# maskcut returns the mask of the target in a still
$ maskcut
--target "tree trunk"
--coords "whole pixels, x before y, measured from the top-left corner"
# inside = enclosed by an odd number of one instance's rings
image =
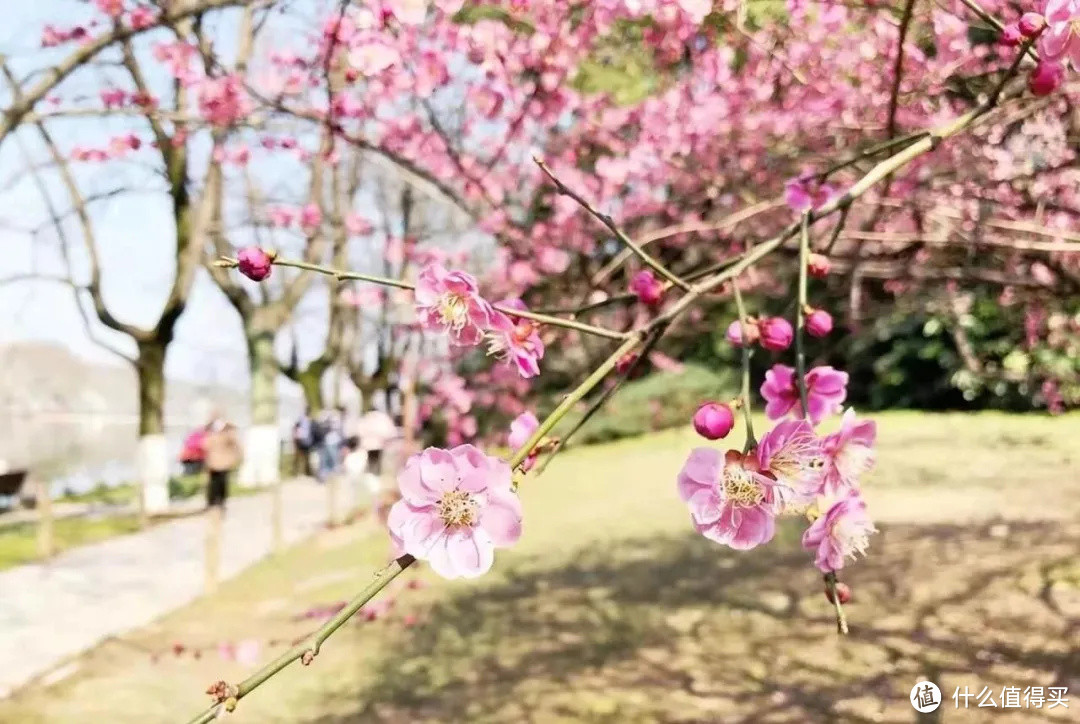
[[[138,343],[136,364],[139,399],[139,436],[136,469],[141,492],[140,499],[140,519],[144,524],[149,515],[162,512],[168,509],[169,501],[168,487],[169,467],[167,444],[164,432],[165,380],[164,368],[168,341],[156,339],[152,341]]]
[[[300,386],[307,406],[311,415],[316,414],[322,410],[324,405],[321,384],[324,369],[320,366],[316,369],[314,364],[296,373],[296,381]]]
[[[239,475],[239,484],[246,487],[260,487],[275,484],[280,480],[280,445],[278,425],[277,365],[274,355],[274,333],[270,331],[255,331],[248,334],[248,347],[251,378],[251,423],[246,435],[244,460]]]

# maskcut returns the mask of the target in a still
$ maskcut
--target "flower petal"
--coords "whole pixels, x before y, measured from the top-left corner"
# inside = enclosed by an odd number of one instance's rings
[[[523,512],[520,500],[516,494],[508,491],[490,490],[487,497],[487,505],[481,510],[479,525],[488,535],[496,546],[503,547],[513,545],[521,537]]]

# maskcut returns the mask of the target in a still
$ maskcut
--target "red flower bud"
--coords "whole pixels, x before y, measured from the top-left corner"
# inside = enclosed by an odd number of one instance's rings
[[[1041,14],[1033,12],[1028,12],[1023,14],[1018,24],[1018,28],[1021,34],[1026,38],[1032,38],[1038,35],[1046,27],[1046,22],[1044,18]]]
[[[841,604],[846,604],[852,599],[852,592],[850,587],[846,584],[842,582],[838,582],[835,584],[837,597],[838,597]],[[825,591],[825,596],[830,603],[834,602],[832,592],[830,587],[826,584]]]
[[[794,338],[794,331],[790,322],[781,317],[770,317],[759,321],[760,341],[761,346],[771,351],[783,351],[790,346]]]
[[[823,278],[829,273],[831,266],[830,260],[824,255],[816,253],[811,253],[808,257],[808,271],[809,275],[818,278]]]
[[[725,334],[727,341],[737,348],[743,346],[743,327],[741,320],[735,319],[728,327]],[[760,334],[758,326],[756,322],[748,320],[745,326],[745,335],[747,344],[753,344],[758,341]]]
[[[254,281],[262,281],[271,275],[273,256],[259,247],[252,246],[240,250],[237,256],[238,267],[241,273]]]
[[[1065,74],[1064,66],[1059,63],[1051,61],[1040,61],[1030,75],[1028,81],[1029,88],[1034,95],[1045,96],[1055,91],[1062,84]]]
[[[632,277],[629,287],[630,291],[635,294],[642,303],[651,306],[660,302],[663,294],[663,286],[659,280],[657,280],[651,270],[646,269],[639,272]]]
[[[628,353],[619,359],[616,363],[615,368],[618,373],[623,374],[627,372],[637,359],[639,356],[635,353]]]
[[[833,320],[831,316],[827,311],[820,309],[815,309],[807,315],[805,320],[806,330],[811,336],[819,338],[827,336],[833,330]]]
[[[1020,45],[1023,40],[1023,35],[1017,23],[1013,23],[1004,27],[999,37],[999,42],[1003,45],[1009,47],[1016,47]]]
[[[716,440],[726,437],[731,431],[734,426],[734,414],[728,405],[716,402],[706,402],[700,406],[693,416],[693,425],[696,432],[703,437],[710,440]]]

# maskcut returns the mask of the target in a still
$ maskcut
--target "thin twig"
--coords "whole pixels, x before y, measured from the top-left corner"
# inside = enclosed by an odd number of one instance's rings
[[[613,220],[609,215],[601,213],[582,197],[559,180],[540,158],[534,156],[534,161],[548,178],[555,184],[559,193],[572,199],[610,230],[618,239],[646,264],[674,285],[685,291],[689,290],[689,284],[677,276],[644,250],[617,227]]]

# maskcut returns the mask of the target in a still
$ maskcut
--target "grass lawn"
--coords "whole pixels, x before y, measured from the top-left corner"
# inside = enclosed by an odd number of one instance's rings
[[[139,527],[138,516],[130,514],[101,516],[69,517],[55,520],[53,524],[54,548],[56,553],[75,547],[97,542],[112,537],[137,531]],[[38,561],[37,534],[37,523],[25,522],[0,527],[0,570],[10,567]]]
[[[996,702],[1002,686],[1069,686],[1070,708],[1013,710],[1008,722],[1075,721],[1080,707],[1080,472],[1080,417],[894,414],[879,415],[879,469],[864,482],[881,533],[872,539],[870,555],[843,572],[856,594],[847,611],[853,632],[840,640],[818,575],[797,543],[802,527],[792,519],[767,547],[737,554],[695,535],[672,482],[688,450],[700,442],[686,429],[571,451],[522,487],[527,527],[518,547],[497,554],[494,572],[477,582],[442,582],[423,569],[401,576],[429,583],[419,590],[392,585],[393,606],[385,617],[348,624],[332,637],[310,667],[295,665],[245,699],[227,720],[239,724],[381,722],[911,722],[916,716],[906,697],[918,678],[929,677],[945,691],[944,722],[986,722],[984,709],[953,709],[954,688],[991,686]],[[218,643],[260,639],[265,661],[316,625],[296,614],[343,600],[366,583],[388,554],[386,539],[366,525],[333,530],[249,570],[204,599],[87,654],[64,680],[30,686],[0,706],[0,723],[184,722],[209,702],[203,691],[215,680],[239,681],[250,668],[218,656]]]

